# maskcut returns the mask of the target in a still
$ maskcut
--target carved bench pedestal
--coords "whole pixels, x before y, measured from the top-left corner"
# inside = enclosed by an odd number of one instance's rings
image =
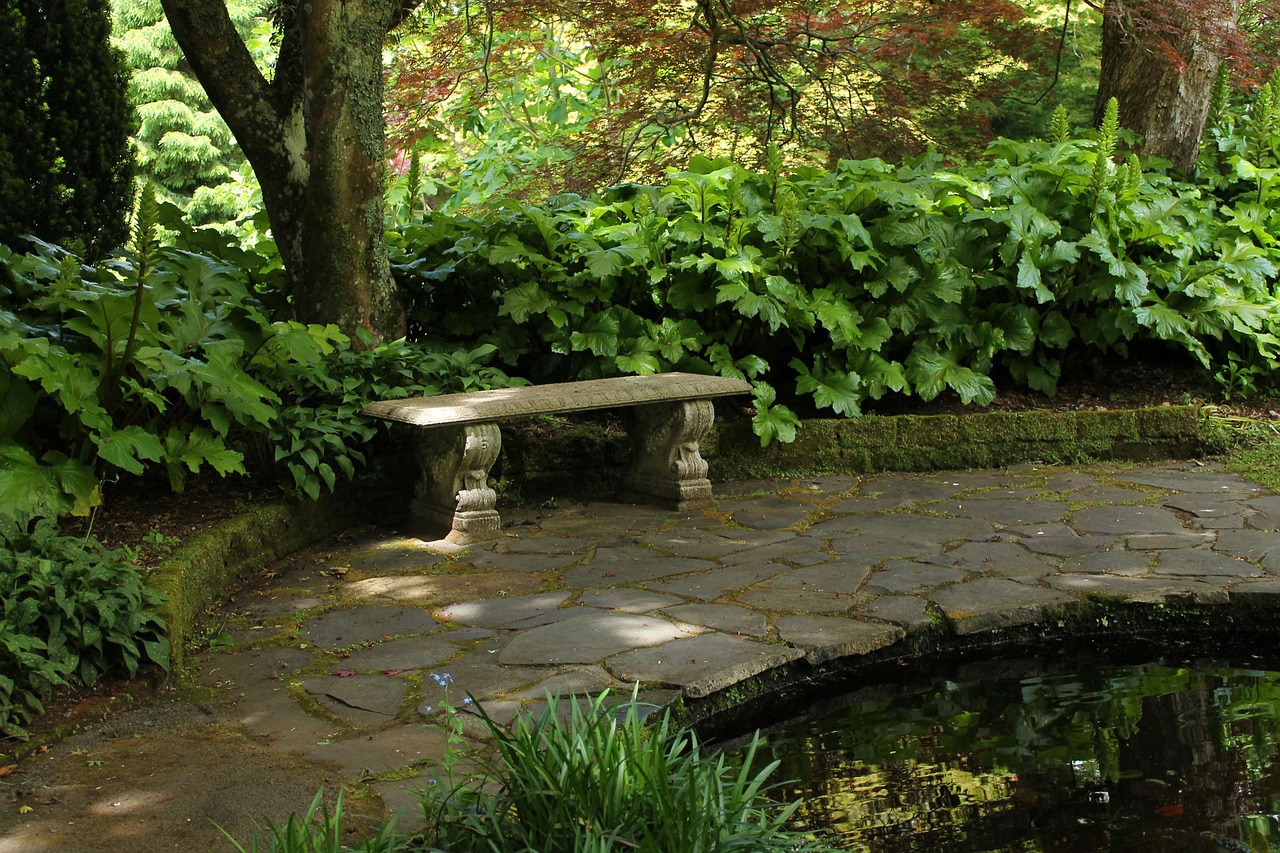
[[[710,400],[691,400],[674,403],[654,404],[636,407],[632,436],[634,461],[623,482],[624,495],[681,511],[705,505],[712,499],[711,483],[708,478],[709,466],[699,453],[699,443],[709,432],[714,420],[714,408]]]
[[[496,538],[500,535],[501,523],[496,508],[496,493],[487,484],[488,473],[498,458],[501,445],[500,427],[492,422],[450,427],[441,427],[417,431],[414,449],[421,475],[415,487],[415,494],[410,510],[414,525],[423,529],[415,532],[430,536],[432,530],[450,530],[444,541],[459,546]]]

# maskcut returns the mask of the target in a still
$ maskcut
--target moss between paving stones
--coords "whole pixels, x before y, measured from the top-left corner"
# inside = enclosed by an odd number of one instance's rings
[[[150,578],[150,585],[165,594],[166,602],[161,612],[167,622],[172,658],[171,674],[181,667],[184,646],[197,619],[206,606],[222,598],[233,584],[244,575],[351,525],[349,507],[340,500],[329,497],[316,502],[282,500],[258,506],[239,516],[226,520],[195,536],[153,572]]]
[[[999,467],[1027,462],[1068,463],[1116,459],[1137,461],[1192,456],[1220,449],[1212,423],[1194,406],[1100,412],[987,412],[961,415],[870,417],[848,420],[812,420],[804,422],[794,443],[761,447],[746,420],[721,426],[702,444],[716,481],[848,473]],[[413,484],[387,479],[412,468],[385,459],[379,474],[357,491],[316,501],[281,501],[261,506],[196,536],[154,572],[151,583],[169,597],[165,610],[176,673],[184,646],[201,612],[249,572],[367,518],[395,519],[387,505],[405,507],[404,495]],[[508,474],[502,506],[543,494],[606,494],[620,479],[628,441],[616,423],[607,421],[517,423],[504,428],[504,449],[494,478]],[[604,471],[600,479],[583,478],[583,441]]]

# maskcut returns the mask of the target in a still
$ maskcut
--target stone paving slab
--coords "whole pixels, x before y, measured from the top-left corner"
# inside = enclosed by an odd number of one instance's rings
[[[230,699],[238,726],[276,751],[328,763],[349,780],[365,779],[392,805],[413,804],[408,792],[441,762],[446,742],[439,723],[454,718],[468,737],[485,735],[473,698],[500,725],[543,708],[547,692],[583,695],[610,689],[620,700],[636,688],[658,707],[682,697],[695,702],[777,666],[801,677],[809,668],[890,648],[921,632],[965,637],[1036,622],[1102,601],[1110,606],[1280,604],[1280,499],[1215,466],[1178,462],[1137,466],[1103,465],[1074,469],[1027,465],[1006,470],[807,478],[718,485],[719,504],[690,513],[606,503],[552,505],[512,511],[502,540],[446,554],[392,531],[370,531],[348,547],[324,547],[272,567],[239,595],[227,628],[236,645],[204,657],[196,680]]]
[[[378,641],[392,636],[422,634],[438,626],[437,622],[427,611],[412,607],[386,606],[359,606],[329,611],[303,623],[299,634],[303,639],[325,648],[338,648]]]
[[[780,666],[801,656],[800,649],[770,645],[717,633],[675,640],[655,648],[638,649],[614,656],[607,663],[609,670],[622,681],[655,684],[680,688],[690,698],[703,698],[767,670]]]
[[[1034,622],[1049,611],[1076,601],[1073,597],[1048,588],[1021,583],[1015,580],[1000,578],[980,578],[948,587],[931,595],[931,600],[939,606],[957,634],[964,635]]]
[[[804,650],[805,659],[811,663],[820,663],[839,658],[868,653],[891,644],[905,636],[905,631],[898,626],[875,622],[821,615],[795,615],[780,617],[777,621],[779,638]]]

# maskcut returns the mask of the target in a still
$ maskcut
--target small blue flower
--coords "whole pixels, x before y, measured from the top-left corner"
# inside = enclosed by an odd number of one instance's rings
[[[472,704],[473,700],[472,698],[468,696],[468,697],[464,698],[463,703],[464,705],[468,705]]]
[[[434,679],[438,686],[444,687],[453,682],[453,677],[447,673],[439,674],[441,673],[431,673],[430,676]]]
[[[433,712],[434,710],[433,706],[427,706],[424,712],[425,714],[429,714]]]

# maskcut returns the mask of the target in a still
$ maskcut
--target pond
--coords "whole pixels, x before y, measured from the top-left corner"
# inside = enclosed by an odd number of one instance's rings
[[[878,853],[1012,851],[1203,851],[1209,853],[1280,850],[1280,667],[1262,668],[1256,660],[1202,662],[1164,661],[1119,665],[1079,659],[1046,666],[1042,660],[968,663],[926,676],[915,675],[860,689],[809,711],[807,718],[767,731],[761,755],[782,761],[777,778],[796,780],[776,793],[788,799],[807,798],[794,823],[829,832],[828,841],[838,848]]]

